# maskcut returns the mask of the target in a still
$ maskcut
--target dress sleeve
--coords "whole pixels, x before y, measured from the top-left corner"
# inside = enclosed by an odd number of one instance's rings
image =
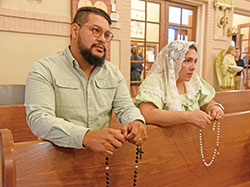
[[[157,108],[162,109],[163,109],[164,105],[165,97],[165,87],[164,83],[163,78],[161,75],[157,74],[151,74],[145,79],[141,85],[137,96],[134,101],[136,106],[139,107],[140,104],[143,103],[150,103],[154,104]]]
[[[207,103],[215,97],[215,91],[213,87],[207,82],[205,80],[201,79],[201,87],[199,101],[198,99],[199,105],[200,107]]]

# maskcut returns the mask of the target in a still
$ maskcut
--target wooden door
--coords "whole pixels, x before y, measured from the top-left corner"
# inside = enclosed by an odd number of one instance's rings
[[[241,54],[242,54],[241,58],[243,59],[245,63],[246,69],[247,89],[250,89],[250,23],[245,23],[247,24],[241,24],[237,26],[237,34],[236,43],[236,47],[239,47],[241,50]]]

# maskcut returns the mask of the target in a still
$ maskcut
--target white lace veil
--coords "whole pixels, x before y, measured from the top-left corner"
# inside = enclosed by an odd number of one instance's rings
[[[153,87],[155,88],[150,87],[150,88],[143,84],[140,86],[140,91],[146,90],[145,91],[153,92],[159,95],[163,95],[164,94],[163,99],[167,106],[170,111],[179,111],[183,110],[181,104],[177,88],[176,83],[179,77],[179,72],[181,69],[182,62],[184,61],[185,55],[188,52],[189,48],[195,42],[191,42],[176,40],[167,45],[161,50],[156,59],[156,60],[147,76],[149,76],[152,74],[161,74],[164,78],[166,86],[166,93],[163,94],[161,88]],[[200,80],[196,74],[193,74],[191,80],[185,83],[188,98],[193,99],[198,92],[200,88]]]

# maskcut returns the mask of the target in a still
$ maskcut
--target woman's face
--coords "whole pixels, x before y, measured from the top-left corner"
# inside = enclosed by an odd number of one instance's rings
[[[241,49],[236,49],[235,52],[235,57],[238,58],[239,58],[241,53],[240,50]]]
[[[193,49],[189,49],[187,53],[185,55],[185,59],[182,63],[182,67],[179,73],[179,77],[177,81],[178,82],[185,82],[190,80],[196,68],[195,63],[196,65],[197,59],[197,52]]]
[[[137,53],[140,54],[142,53],[142,48],[141,47],[137,49]]]

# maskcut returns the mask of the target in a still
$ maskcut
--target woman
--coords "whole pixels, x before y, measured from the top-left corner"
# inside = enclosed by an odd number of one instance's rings
[[[240,48],[236,47],[235,50],[235,61],[237,65],[238,66],[243,68],[242,70],[236,73],[234,83],[235,81],[235,85],[234,90],[241,90],[243,87],[244,84],[244,87],[246,87],[246,72],[245,68],[246,69],[243,59],[241,59],[241,53]],[[241,71],[243,75],[243,86],[242,84]]]
[[[143,67],[143,57],[142,53],[143,51],[141,47],[140,46],[136,46],[136,47],[131,48],[131,61],[141,61],[137,63],[131,63],[131,81],[141,81],[141,75]],[[138,92],[138,85],[139,87],[140,83],[131,83],[131,97],[134,98],[135,98]]]
[[[200,128],[204,128],[214,120],[219,120],[224,117],[223,107],[214,101],[215,91],[206,81],[202,79],[195,73],[197,58],[197,49],[192,42],[180,41],[177,40],[172,42],[163,48],[159,54],[154,64],[151,69],[149,74],[143,82],[139,90],[139,92],[135,100],[135,104],[140,107],[140,109],[147,123],[154,124],[161,126],[166,126],[184,124],[192,124]]]

